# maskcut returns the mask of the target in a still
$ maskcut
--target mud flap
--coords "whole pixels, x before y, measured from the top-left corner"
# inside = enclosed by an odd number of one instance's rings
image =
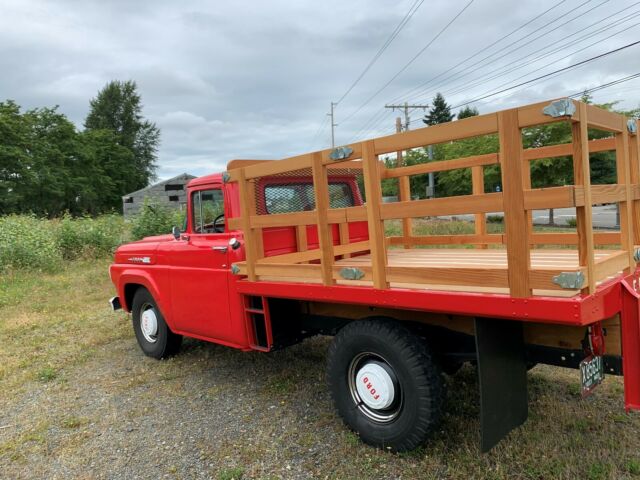
[[[526,421],[528,413],[527,376],[526,370],[525,349],[521,322],[481,318],[475,318],[475,336],[480,395],[481,449],[483,453],[491,449],[512,430]]]
[[[624,387],[625,407],[627,411],[632,410],[640,410],[640,294],[635,290],[634,285],[630,285],[628,279],[621,281],[622,287],[622,309],[621,313],[622,339],[622,367],[624,379]]]

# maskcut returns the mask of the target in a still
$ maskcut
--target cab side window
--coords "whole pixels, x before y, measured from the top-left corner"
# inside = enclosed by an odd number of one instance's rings
[[[192,194],[192,211],[193,227],[194,233],[224,233],[224,203],[222,190],[217,189],[205,190],[197,191]]]

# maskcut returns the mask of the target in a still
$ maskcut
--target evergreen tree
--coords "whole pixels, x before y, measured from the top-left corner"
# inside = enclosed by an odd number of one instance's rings
[[[447,103],[441,93],[437,93],[433,100],[432,105],[429,111],[424,117],[423,122],[428,125],[434,125],[447,122],[453,120],[454,116],[451,112],[451,107]]]
[[[91,109],[85,121],[85,129],[88,131],[107,130],[113,133],[118,144],[132,152],[133,171],[123,184],[119,184],[119,191],[120,195],[145,187],[155,178],[156,163],[160,132],[155,124],[145,119],[142,115],[142,109],[141,98],[137,91],[137,84],[133,81],[110,81],[90,103]],[[122,170],[131,172],[130,165],[122,165]]]
[[[477,108],[469,106],[465,106],[458,112],[457,117],[458,120],[475,116],[479,115],[479,112]]]

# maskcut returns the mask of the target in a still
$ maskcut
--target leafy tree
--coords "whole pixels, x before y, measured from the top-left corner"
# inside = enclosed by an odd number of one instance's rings
[[[469,106],[465,106],[458,112],[457,117],[458,120],[475,116],[479,115],[479,112],[477,108]]]
[[[20,211],[24,193],[24,184],[29,181],[31,174],[30,170],[29,143],[29,129],[20,112],[20,107],[14,102],[10,100],[6,102],[0,102],[0,215]]]
[[[91,109],[85,121],[85,127],[86,131],[108,130],[114,134],[118,144],[132,152],[132,159],[134,168],[131,175],[123,182],[118,184],[120,195],[145,187],[155,178],[156,163],[160,132],[155,124],[145,119],[142,115],[142,109],[141,98],[137,91],[137,84],[133,81],[110,81],[90,103]],[[123,169],[130,170],[127,165],[122,165]]]
[[[429,111],[424,117],[423,122],[428,125],[434,125],[451,121],[455,117],[451,112],[451,107],[447,103],[441,93],[437,93],[432,102],[432,106]]]

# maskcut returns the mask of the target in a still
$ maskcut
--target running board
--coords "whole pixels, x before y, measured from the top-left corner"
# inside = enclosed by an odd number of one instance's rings
[[[525,422],[528,416],[527,376],[524,341],[521,322],[515,321],[475,318],[476,356],[477,360],[480,395],[481,452],[488,452],[512,430]]]

